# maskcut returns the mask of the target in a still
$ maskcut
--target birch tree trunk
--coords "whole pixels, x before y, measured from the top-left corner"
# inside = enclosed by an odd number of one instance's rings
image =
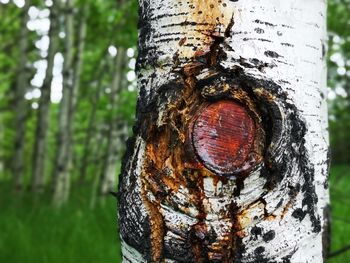
[[[124,262],[273,262],[316,263],[323,262],[323,244],[327,241],[328,182],[328,136],[327,131],[325,46],[326,42],[326,3],[322,0],[216,1],[140,0],[138,76],[140,92],[137,111],[137,121],[133,138],[129,140],[121,174],[119,190],[119,220]]]
[[[73,127],[75,111],[80,83],[80,80],[83,63],[83,53],[85,46],[86,31],[87,29],[86,19],[88,10],[88,4],[83,4],[81,16],[78,29],[78,37],[76,55],[74,58],[74,0],[67,0],[66,4],[67,8],[66,23],[66,58],[67,62],[64,69],[64,88],[61,104],[61,108],[59,124],[59,129],[58,144],[55,177],[54,192],[53,201],[56,206],[60,206],[68,200],[70,189],[70,175],[73,158]]]
[[[31,5],[31,0],[25,1],[24,7],[22,8],[20,37],[18,45],[19,45],[19,67],[18,74],[15,91],[14,114],[15,112],[15,132],[16,130],[15,138],[14,153],[12,161],[12,169],[15,189],[20,190],[23,186],[23,177],[25,141],[25,131],[26,129],[25,124],[26,110],[27,104],[24,97],[27,88],[29,84],[29,78],[27,70],[28,70],[28,38],[29,30],[27,27],[27,23],[29,19],[28,11]]]
[[[47,135],[49,126],[50,102],[51,87],[51,83],[53,78],[53,74],[54,58],[57,51],[58,18],[59,1],[55,1],[52,6],[50,10],[50,27],[49,34],[50,42],[48,51],[47,62],[47,66],[46,73],[43,85],[41,88],[41,95],[37,114],[38,118],[36,130],[33,159],[33,164],[32,183],[31,187],[33,192],[39,192],[43,190],[45,168]]]
[[[118,153],[120,148],[120,144],[119,133],[121,123],[116,115],[116,111],[119,97],[123,80],[123,65],[125,61],[126,55],[126,50],[122,47],[118,47],[118,52],[115,59],[115,68],[114,70],[115,74],[111,85],[110,102],[111,107],[110,111],[112,112],[110,119],[108,134],[106,155],[100,183],[99,190],[100,195],[105,195],[116,188],[116,168]]]
[[[70,122],[69,124],[70,118],[69,116],[70,112],[70,103],[72,99],[74,80],[74,14],[73,12],[74,4],[73,0],[67,0],[65,4],[65,9],[66,13],[65,20],[65,34],[66,32],[65,41],[64,63],[63,72],[63,90],[62,99],[60,103],[59,118],[59,129],[57,137],[57,144],[55,166],[53,177],[53,202],[55,206],[59,206],[67,201],[69,192],[69,162],[70,158],[69,154],[70,146]]]

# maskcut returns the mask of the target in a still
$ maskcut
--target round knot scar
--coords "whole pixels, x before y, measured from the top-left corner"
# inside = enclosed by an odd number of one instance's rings
[[[253,148],[255,133],[255,126],[254,121],[245,107],[238,103],[233,101],[226,100],[213,103],[204,108],[194,120],[192,128],[192,143],[196,153],[200,160],[208,169],[221,174],[233,174],[241,169],[246,163]]]

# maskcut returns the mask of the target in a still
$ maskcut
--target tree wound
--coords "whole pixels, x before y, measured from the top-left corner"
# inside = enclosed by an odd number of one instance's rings
[[[233,101],[227,100],[215,102],[204,108],[194,120],[192,128],[192,143],[196,153],[203,164],[209,169],[219,174],[236,174],[244,170],[248,170],[256,163],[251,153],[254,144],[255,134],[255,126],[254,121],[245,107]]]

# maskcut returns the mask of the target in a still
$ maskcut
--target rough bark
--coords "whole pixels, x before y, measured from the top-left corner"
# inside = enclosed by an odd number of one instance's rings
[[[55,166],[53,177],[53,202],[55,206],[60,206],[67,201],[69,194],[70,180],[69,176],[70,146],[70,126],[71,128],[70,119],[70,107],[72,99],[74,84],[74,9],[74,4],[73,0],[67,0],[65,4],[65,34],[66,32],[65,41],[64,63],[63,72],[63,90],[62,99],[60,103],[59,116],[59,125],[57,137],[57,144]]]
[[[100,183],[99,187],[99,191],[100,195],[105,195],[116,188],[116,167],[118,154],[120,147],[120,132],[123,123],[118,118],[116,111],[117,107],[123,80],[123,66],[125,62],[126,54],[126,49],[122,47],[118,47],[118,52],[115,58],[115,62],[114,77],[111,85],[110,102],[111,108],[110,112],[112,113],[110,118],[108,134],[106,155]]]
[[[325,60],[326,28],[325,24],[326,4],[324,0],[216,1],[140,0],[138,78],[140,91],[134,135],[129,141],[121,173],[119,189],[119,222],[124,262],[273,262],[316,263],[323,262],[322,239],[326,239],[325,211],[328,203],[328,149]],[[193,133],[198,119],[206,120],[208,108],[227,102],[234,103],[229,107],[249,113],[238,127],[254,135],[250,146],[241,144],[251,153],[238,153],[236,157],[245,159],[230,166],[231,162],[221,163],[229,157],[223,153],[219,158],[211,153],[206,154]],[[210,138],[213,149],[222,144],[220,134]],[[209,120],[204,122],[202,130],[216,131]],[[250,131],[245,120],[253,120],[254,131]],[[220,110],[218,115],[213,114],[214,123],[220,124]],[[237,151],[231,141],[227,141],[230,151]]]
[[[51,84],[53,77],[54,58],[57,51],[57,47],[58,21],[58,17],[59,1],[55,1],[50,9],[50,27],[49,34],[50,42],[48,51],[47,62],[47,66],[45,78],[43,84],[41,88],[41,96],[39,102],[39,107],[37,113],[37,118],[36,133],[34,147],[33,162],[32,183],[31,187],[32,191],[37,192],[43,191],[44,179],[45,172],[46,150],[47,135],[49,127],[50,103],[51,88]]]
[[[26,101],[24,97],[26,90],[29,84],[28,67],[28,45],[29,41],[28,39],[29,31],[26,25],[29,19],[28,11],[31,5],[31,1],[27,0],[22,10],[21,19],[19,47],[19,66],[17,81],[15,91],[14,110],[15,118],[15,122],[14,122],[16,134],[15,133],[14,151],[12,163],[12,169],[14,184],[15,189],[19,190],[23,187],[24,165],[25,135],[26,128],[25,121],[27,109],[27,105]]]

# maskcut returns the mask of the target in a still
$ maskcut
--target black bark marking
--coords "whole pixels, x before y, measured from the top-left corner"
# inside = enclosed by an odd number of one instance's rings
[[[265,31],[261,28],[256,28],[253,30],[259,34],[263,34]]]
[[[190,13],[186,12],[182,12],[180,13],[170,14],[166,14],[158,15],[147,19],[150,21],[158,21],[163,18],[167,18],[181,16],[187,15]]]
[[[297,208],[297,210],[296,208],[292,214],[292,216],[300,221],[300,222],[305,218],[306,214],[301,208]]]
[[[281,45],[289,47],[294,47],[294,45],[289,43],[281,43]]]
[[[285,28],[288,28],[293,29],[295,28],[289,25],[282,24],[281,26]]]
[[[277,52],[271,51],[266,51],[264,52],[265,56],[273,58],[277,58],[281,57]]]
[[[254,20],[254,22],[258,24],[263,24],[267,26],[274,27],[278,26],[277,25],[267,22],[259,20],[259,19]]]
[[[250,237],[251,240],[255,240],[255,241],[259,239],[259,238],[262,234],[262,228],[260,227],[255,226],[253,227],[252,228],[250,232],[251,236]]]
[[[276,204],[276,209],[282,206],[284,200],[282,197],[281,199],[277,205]]]
[[[161,26],[162,28],[166,28],[180,26],[178,27],[189,26],[211,26],[214,24],[208,23],[200,23],[193,21],[184,21],[184,22],[169,24]]]
[[[246,41],[256,40],[264,42],[268,42],[272,43],[272,41],[268,39],[260,38],[250,38],[246,37],[241,40]]]
[[[268,242],[274,239],[275,237],[275,231],[273,230],[271,230],[269,231],[263,235],[263,240],[266,242]]]
[[[264,253],[265,251],[265,247],[261,246],[258,247],[254,250],[256,251],[254,251],[256,255],[260,255]]]
[[[260,236],[262,233],[262,228],[255,226],[251,229],[251,234],[256,237]]]

